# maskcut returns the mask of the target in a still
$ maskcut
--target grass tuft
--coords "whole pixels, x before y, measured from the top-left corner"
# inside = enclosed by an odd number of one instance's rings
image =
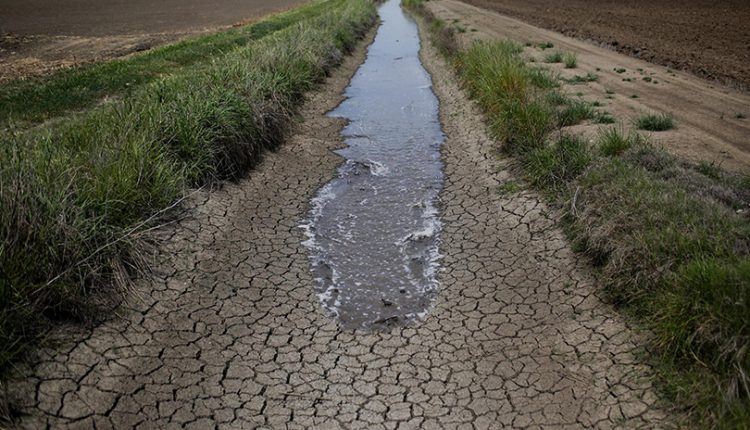
[[[557,112],[557,124],[559,127],[563,127],[575,125],[589,119],[595,118],[595,111],[593,107],[590,103],[580,100],[569,100],[565,107]]]
[[[505,182],[498,187],[498,193],[505,195],[514,194],[519,192],[524,189],[523,185],[515,181],[510,180]]]
[[[564,63],[565,67],[569,69],[576,68],[578,63],[577,62],[577,57],[575,53],[567,52],[563,55],[562,62]]]
[[[599,80],[599,76],[593,73],[589,72],[585,75],[577,75],[569,79],[565,79],[565,82],[576,85],[577,84],[583,84],[591,82],[595,82]]]
[[[538,67],[527,68],[527,73],[532,85],[540,89],[551,89],[559,87],[559,77],[553,72],[544,68]]]
[[[538,47],[542,50],[550,49],[554,47],[554,45],[553,43],[548,41],[549,42],[543,42],[538,45]]]
[[[608,112],[604,111],[597,111],[593,119],[596,124],[612,124],[616,123],[616,120],[614,116]]]
[[[669,130],[675,128],[675,122],[672,116],[668,114],[644,114],[634,120],[634,125],[641,130],[654,131],[656,132]]]
[[[645,144],[645,139],[642,135],[632,132],[626,135],[623,131],[616,128],[610,127],[611,128],[600,129],[597,140],[597,145],[602,155],[609,157],[618,156],[637,145]]]
[[[559,63],[563,62],[563,55],[562,53],[558,51],[547,55],[544,58],[544,62],[549,63]]]
[[[592,160],[592,156],[584,139],[574,135],[562,134],[553,144],[544,146],[531,151],[524,158],[524,164],[531,183],[535,186],[550,191],[558,191],[566,188],[569,183],[582,173]]]

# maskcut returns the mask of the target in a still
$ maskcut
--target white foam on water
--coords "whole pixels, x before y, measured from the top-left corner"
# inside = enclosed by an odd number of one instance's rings
[[[322,214],[323,209],[328,202],[336,198],[336,196],[333,190],[332,183],[328,183],[317,192],[315,197],[311,201],[311,208],[309,216],[302,224],[298,225],[298,228],[302,229],[307,238],[308,239],[302,242],[303,246],[313,250],[322,250],[315,239],[315,224]]]
[[[330,283],[324,291],[317,294],[320,302],[328,314],[332,316],[338,316],[341,303],[338,295],[334,301],[334,293],[341,293],[337,286],[339,279],[339,274],[335,268],[328,266],[331,270],[331,278]],[[324,285],[328,283],[324,278],[316,278],[315,281],[320,285]],[[322,264],[327,264],[320,260],[317,264],[313,262],[314,266]],[[331,303],[332,299],[334,303]]]
[[[439,263],[443,256],[440,253],[440,233],[442,230],[442,224],[438,216],[438,212],[432,202],[428,200],[426,208],[423,214],[425,225],[423,231],[429,231],[434,239],[433,243],[431,243],[427,250],[427,260],[424,269],[424,278],[428,280],[428,285],[425,285],[423,291],[434,291],[438,288],[437,273],[440,267]]]
[[[387,175],[391,171],[386,166],[379,162],[371,160],[367,160],[367,165],[369,166],[371,174],[382,177]]]
[[[329,315],[333,317],[338,316],[339,312],[340,302],[338,298],[331,303],[336,286],[339,278],[339,274],[334,267],[328,265],[320,254],[323,250],[322,246],[316,241],[315,228],[316,223],[320,218],[327,203],[335,199],[336,195],[331,182],[320,189],[311,201],[311,210],[306,220],[298,226],[303,232],[307,239],[301,243],[311,251],[310,255],[311,265],[315,270],[322,265],[326,265],[331,271],[331,279],[329,280],[317,276],[314,280],[318,286],[326,286],[324,290],[317,294],[319,300],[323,307]]]
[[[421,229],[410,233],[395,243],[400,247],[403,260],[403,267],[409,275],[411,283],[419,294],[433,293],[438,288],[437,273],[440,267],[439,261],[443,258],[439,251],[440,242],[439,237],[442,230],[442,224],[439,219],[437,210],[430,199],[414,203],[413,207],[424,207],[422,214],[423,223]],[[409,243],[426,239],[431,241],[421,255],[411,255],[407,250]],[[423,272],[419,274],[413,273],[409,263],[416,258],[423,262]],[[423,312],[418,314],[419,320],[428,314],[431,306]]]

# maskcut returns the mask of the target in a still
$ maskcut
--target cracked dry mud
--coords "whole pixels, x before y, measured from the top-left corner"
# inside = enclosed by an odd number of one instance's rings
[[[42,351],[28,378],[12,385],[13,403],[22,413],[21,428],[389,428],[650,428],[666,426],[667,415],[657,407],[650,370],[635,358],[639,338],[595,294],[594,282],[585,264],[574,255],[537,195],[528,192],[507,196],[495,192],[498,183],[511,175],[496,158],[479,116],[431,46],[422,47],[424,65],[432,74],[447,138],[443,147],[446,181],[441,197],[443,269],[439,277],[441,291],[425,321],[386,332],[341,331],[320,309],[299,224],[316,189],[333,177],[340,158],[329,151],[340,146],[341,121],[323,115],[341,100],[340,95],[364,54],[362,47],[304,107],[304,123],[279,151],[271,154],[243,181],[196,197],[191,217],[160,233],[163,244],[152,280],[138,284],[130,305],[115,318],[57,348]]]

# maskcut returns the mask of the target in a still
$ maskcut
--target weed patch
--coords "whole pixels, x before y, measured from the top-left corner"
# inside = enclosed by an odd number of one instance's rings
[[[506,181],[498,187],[498,193],[505,195],[510,194],[514,194],[525,189],[522,185],[517,182],[513,181]]]
[[[542,89],[551,89],[556,88],[560,86],[558,77],[555,73],[543,68],[539,67],[535,67],[527,70],[527,74],[533,86]]]
[[[557,125],[560,127],[572,126],[580,123],[586,120],[594,118],[596,116],[594,108],[590,103],[580,100],[569,100],[565,107],[557,112]]]
[[[672,116],[668,114],[644,114],[635,119],[634,124],[639,130],[656,131],[664,131],[672,129],[675,127],[675,122]]]
[[[565,68],[571,69],[577,67],[577,57],[574,53],[568,52],[563,55],[562,61],[564,64]]]
[[[612,124],[616,123],[616,120],[614,116],[608,112],[604,111],[597,111],[593,119],[596,124]]]
[[[597,142],[598,149],[604,156],[611,157],[618,156],[637,145],[641,145],[646,143],[645,138],[639,134],[630,132],[632,133],[626,135],[623,131],[616,128],[610,127],[599,131]]]
[[[562,63],[563,61],[563,54],[560,52],[555,52],[550,54],[549,54],[544,57],[544,62],[549,63]]]
[[[565,82],[576,85],[577,84],[583,84],[591,82],[595,82],[599,80],[599,76],[593,73],[589,72],[585,75],[577,75],[569,79],[565,79]]]
[[[592,157],[585,141],[578,136],[563,134],[554,143],[535,149],[524,156],[524,165],[533,185],[544,190],[558,192],[567,188],[568,184],[584,171],[591,161]]]

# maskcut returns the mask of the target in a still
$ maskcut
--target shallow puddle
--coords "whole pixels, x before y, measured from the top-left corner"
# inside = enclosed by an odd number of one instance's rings
[[[398,0],[389,0],[379,8],[382,24],[363,64],[358,70],[346,91],[346,100],[329,115],[350,120],[342,133],[348,147],[337,152],[348,160],[339,168],[337,177],[320,189],[312,202],[313,207],[304,228],[308,238],[304,245],[309,249],[318,294],[324,309],[346,328],[374,328],[405,324],[425,316],[437,291],[438,237],[440,226],[435,204],[443,179],[439,150],[443,137],[438,116],[438,101],[432,91],[430,77],[419,60],[420,43],[416,24],[401,10]]]

